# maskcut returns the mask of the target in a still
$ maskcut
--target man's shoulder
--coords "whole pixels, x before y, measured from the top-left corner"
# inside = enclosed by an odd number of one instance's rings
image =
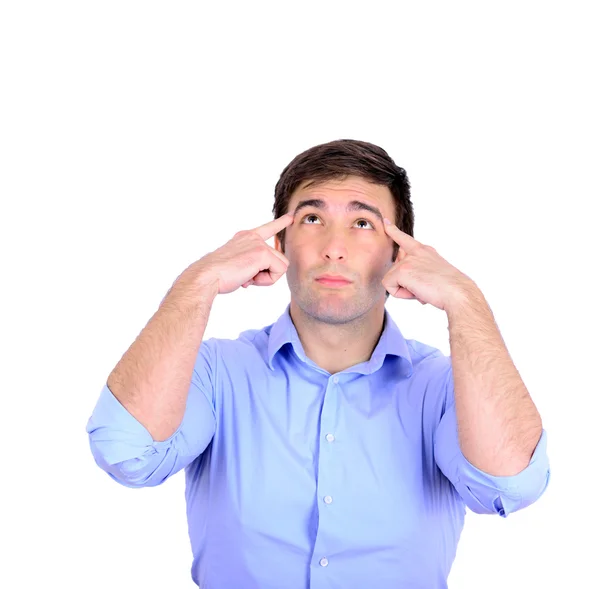
[[[414,339],[405,339],[411,358],[413,368],[428,369],[443,369],[450,365],[450,357],[446,355],[438,348]]]
[[[271,326],[249,329],[240,332],[238,336],[234,338],[218,337],[210,337],[202,342],[215,353],[222,357],[237,358],[241,360],[245,355],[251,354],[266,349],[268,342],[268,337]]]

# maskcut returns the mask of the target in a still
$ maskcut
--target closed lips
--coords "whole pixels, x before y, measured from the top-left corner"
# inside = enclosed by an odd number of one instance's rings
[[[350,280],[342,276],[328,275],[322,275],[317,278],[317,281],[318,280],[338,281],[343,282],[351,282]]]

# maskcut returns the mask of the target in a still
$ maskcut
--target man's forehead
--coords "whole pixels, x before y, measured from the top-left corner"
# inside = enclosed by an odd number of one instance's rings
[[[313,198],[320,198],[326,201],[329,197],[335,201],[342,199],[343,201],[359,199],[368,202],[370,199],[374,204],[387,197],[391,199],[391,194],[386,186],[373,184],[359,178],[354,179],[338,180],[330,180],[316,184],[307,185],[312,181],[308,180],[301,183],[299,187],[295,190],[290,201],[290,204],[297,202],[300,198],[305,199],[308,197]]]

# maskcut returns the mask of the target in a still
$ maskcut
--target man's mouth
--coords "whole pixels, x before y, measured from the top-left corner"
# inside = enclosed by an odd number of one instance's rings
[[[316,278],[316,282],[324,286],[335,287],[341,287],[350,285],[352,283],[349,281],[341,278],[325,277]]]

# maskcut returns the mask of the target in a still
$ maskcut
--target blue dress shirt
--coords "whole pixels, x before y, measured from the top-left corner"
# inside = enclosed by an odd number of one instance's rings
[[[269,327],[243,331],[236,340],[212,338],[201,342],[181,426],[167,441],[156,441],[104,386],[87,426],[92,453],[98,465],[119,483],[129,487],[155,486],[185,467],[187,516],[193,555],[192,578],[202,589],[420,589],[445,588],[464,522],[465,505],[477,513],[507,515],[536,501],[546,489],[550,475],[544,430],[528,466],[516,476],[491,476],[471,465],[461,453],[458,440],[451,359],[435,348],[404,338],[386,309],[384,329],[370,359],[332,375],[306,356],[289,313],[289,308]]]

